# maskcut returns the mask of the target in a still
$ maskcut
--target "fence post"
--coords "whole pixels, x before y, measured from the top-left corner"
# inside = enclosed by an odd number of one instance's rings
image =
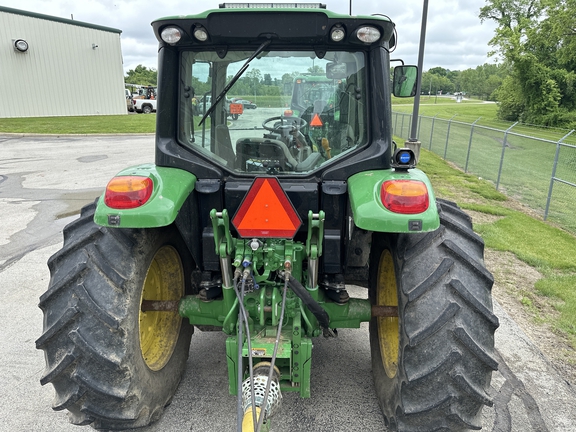
[[[418,137],[420,136],[421,126],[422,119],[422,115],[419,115],[418,118],[418,124],[416,137]]]
[[[473,122],[471,126],[471,130],[470,134],[469,143],[466,160],[464,173],[467,173],[468,163],[469,163],[469,159],[471,148],[473,137],[474,127],[477,122],[482,118],[480,117],[475,121]]]
[[[553,190],[553,185],[555,180],[558,161],[561,144],[564,140],[574,132],[574,130],[572,130],[558,141],[557,145],[553,167],[547,199],[546,207],[545,209],[544,220],[546,220],[549,212],[549,208]]]
[[[404,125],[404,119],[405,115],[403,112],[402,116],[402,120],[400,130],[401,131],[399,135],[400,136],[402,137],[405,136],[403,131]]]
[[[433,118],[432,121],[431,132],[430,134],[429,149],[431,151],[433,136],[434,126],[435,120],[438,115],[437,113]]]
[[[449,119],[448,124],[446,140],[445,146],[444,155],[443,159],[446,160],[448,144],[449,140],[450,129],[451,127],[451,123],[452,119],[458,114],[455,114]]]
[[[504,155],[507,142],[507,136],[510,130],[518,124],[518,122],[516,122],[506,130],[504,134],[504,135],[501,158],[500,163],[497,180],[496,186],[496,190],[500,189],[499,188],[499,184],[501,176],[501,171],[502,173]]]

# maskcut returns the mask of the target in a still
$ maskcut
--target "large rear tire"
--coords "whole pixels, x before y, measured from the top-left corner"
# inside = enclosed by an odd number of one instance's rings
[[[492,371],[497,370],[498,364],[494,356],[494,333],[499,324],[498,319],[492,312],[491,288],[494,280],[483,264],[484,242],[473,232],[470,218],[453,203],[439,200],[441,227],[432,233],[394,235],[377,233],[373,240],[371,255],[370,298],[373,304],[398,307],[398,318],[376,317],[370,323],[370,338],[374,379],[377,395],[388,426],[393,431],[460,431],[481,428],[481,410],[484,405],[492,406],[488,391]]]
[[[97,429],[123,429],[144,426],[158,419],[164,408],[171,400],[185,369],[193,327],[176,312],[141,312],[142,300],[179,300],[184,294],[189,283],[192,260],[177,230],[173,227],[154,229],[111,229],[97,226],[93,221],[95,203],[83,208],[80,218],[64,228],[64,247],[49,259],[48,264],[51,274],[49,288],[40,298],[40,307],[44,312],[44,332],[35,344],[45,352],[46,368],[41,384],[53,383],[56,394],[53,404],[55,410],[68,409],[71,423],[82,425],[90,424]]]

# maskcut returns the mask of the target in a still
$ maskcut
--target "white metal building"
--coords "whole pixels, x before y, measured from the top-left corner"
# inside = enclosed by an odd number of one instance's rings
[[[0,6],[0,118],[123,114],[127,113],[124,85],[124,78],[120,38],[121,30]]]

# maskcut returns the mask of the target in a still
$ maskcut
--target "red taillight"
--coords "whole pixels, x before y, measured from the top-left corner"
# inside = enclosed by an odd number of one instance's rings
[[[395,213],[406,214],[414,214],[421,213],[427,210],[429,205],[429,197],[426,185],[423,182],[414,180],[390,180],[382,183],[381,194],[381,201],[387,209]]]
[[[104,200],[105,203],[108,207],[116,209],[129,209],[141,206],[147,202],[151,195],[153,190],[153,183],[151,178],[138,176],[120,176],[112,179],[107,185]]]

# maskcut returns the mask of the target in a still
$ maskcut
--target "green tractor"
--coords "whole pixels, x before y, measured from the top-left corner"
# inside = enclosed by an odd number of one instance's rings
[[[369,321],[372,368],[377,397],[390,430],[415,431],[481,429],[481,407],[493,404],[487,392],[496,365],[493,336],[499,321],[492,311],[491,287],[494,280],[483,264],[484,241],[472,231],[471,219],[453,203],[436,199],[428,177],[415,167],[418,156],[409,148],[397,148],[392,138],[391,95],[414,96],[417,73],[414,66],[398,66],[391,81],[389,53],[396,43],[394,23],[386,16],[351,16],[332,13],[322,5],[275,6],[235,4],[195,15],[163,18],[151,23],[159,42],[158,95],[155,163],[127,168],[111,180],[101,198],[82,209],[80,217],[65,227],[63,248],[49,259],[50,285],[39,301],[44,314],[44,332],[35,344],[45,352],[46,368],[40,382],[55,388],[54,410],[68,409],[71,423],[105,429],[128,429],[147,425],[158,419],[173,396],[185,369],[194,330],[225,332],[230,394],[238,396],[237,430],[269,430],[283,392],[296,392],[309,399],[313,338],[336,338],[338,329],[355,328]],[[290,109],[291,92],[282,76],[304,74],[309,70],[323,70],[327,79],[339,82],[327,110],[322,99],[308,101],[308,121]],[[226,99],[243,95],[267,95],[255,110],[245,110],[236,122],[227,122]],[[191,100],[208,89],[213,103],[202,116],[194,116]],[[346,285],[365,287],[367,296],[352,299]]]

